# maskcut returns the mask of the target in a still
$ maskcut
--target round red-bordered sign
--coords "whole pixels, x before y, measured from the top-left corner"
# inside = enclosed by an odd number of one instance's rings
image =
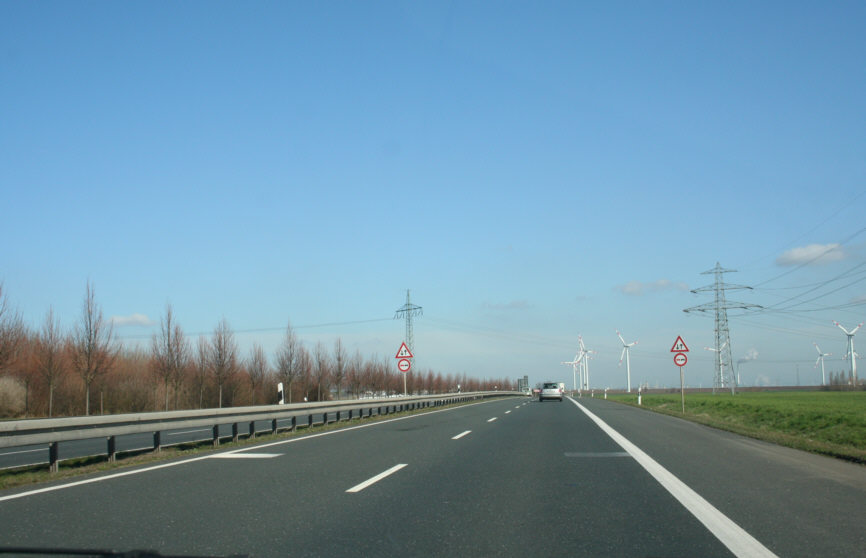
[[[397,364],[398,368],[401,372],[407,372],[410,370],[411,366],[411,361],[407,359],[403,358],[405,359],[400,359]]]
[[[685,366],[687,362],[687,355],[683,353],[676,353],[673,360],[676,365],[680,367]]]

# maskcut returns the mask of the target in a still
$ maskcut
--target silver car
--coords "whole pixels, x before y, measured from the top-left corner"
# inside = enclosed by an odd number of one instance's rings
[[[542,402],[546,399],[555,399],[561,402],[563,399],[563,394],[559,384],[551,382],[545,382],[539,395],[539,402]]]

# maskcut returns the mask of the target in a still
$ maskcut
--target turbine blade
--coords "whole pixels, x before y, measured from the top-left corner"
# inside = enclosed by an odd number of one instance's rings
[[[625,346],[622,351],[618,366],[621,365],[627,350],[627,349]]]

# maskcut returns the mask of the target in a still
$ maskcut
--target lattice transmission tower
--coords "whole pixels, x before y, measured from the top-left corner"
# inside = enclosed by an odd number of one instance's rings
[[[420,317],[422,314],[422,306],[412,305],[410,298],[410,291],[407,289],[406,303],[400,308],[396,310],[395,319],[401,318],[405,318],[405,338],[404,340],[410,351],[414,353],[414,344],[413,321],[413,317]]]
[[[713,311],[715,315],[715,370],[713,388],[713,394],[718,389],[730,388],[732,394],[736,393],[737,382],[736,373],[733,366],[730,336],[727,315],[727,309],[737,309],[762,308],[758,305],[731,301],[726,299],[725,290],[752,289],[747,286],[728,284],[723,281],[723,274],[737,271],[730,269],[723,269],[717,261],[716,267],[700,274],[714,274],[714,284],[698,288],[691,291],[692,293],[709,292],[714,292],[714,302],[682,310],[686,312],[706,312]]]

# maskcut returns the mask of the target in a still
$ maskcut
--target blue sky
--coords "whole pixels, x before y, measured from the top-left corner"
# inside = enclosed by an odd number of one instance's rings
[[[739,270],[725,280],[759,288],[728,293],[731,299],[777,308],[744,317],[730,316],[734,359],[744,359],[742,383],[816,381],[814,341],[833,354],[827,369],[842,370],[845,339],[832,320],[850,327],[865,319],[863,210],[866,206],[866,86],[864,74],[866,7],[858,2],[601,2],[344,2],[301,3],[5,2],[0,5],[0,181],[4,197],[0,278],[10,300],[36,328],[51,305],[67,329],[77,321],[87,280],[125,344],[146,343],[169,302],[187,333],[208,332],[225,316],[245,351],[256,341],[272,352],[288,319],[308,345],[337,339],[367,355],[393,356],[403,338],[403,322],[390,320],[409,290],[425,314],[415,323],[416,365],[445,373],[569,381],[579,333],[597,354],[590,367],[594,386],[625,386],[617,329],[639,344],[632,350],[632,380],[672,386],[680,379],[668,349],[680,334],[692,348],[685,376],[691,385],[712,384],[713,319],[681,312],[711,299],[688,291],[713,282],[704,272],[716,264]],[[806,263],[838,243],[825,257]]]

